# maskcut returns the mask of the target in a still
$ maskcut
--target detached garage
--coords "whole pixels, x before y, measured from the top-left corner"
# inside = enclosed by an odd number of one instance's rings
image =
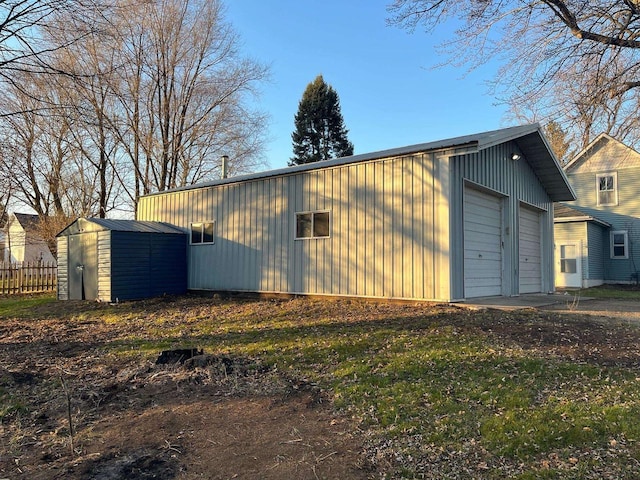
[[[120,300],[138,299],[167,294],[182,294],[187,290],[186,260],[187,234],[174,226],[158,222],[143,222],[128,220],[112,220],[96,218],[79,218],[57,235],[58,259],[58,300],[79,300],[84,299],[114,302]]]
[[[192,233],[188,251],[188,289],[322,295],[342,295],[381,298],[459,301],[475,297],[552,291],[554,287],[553,268],[553,202],[576,198],[541,130],[537,125],[526,125],[248,175],[148,195],[138,199],[138,220],[167,222]]]

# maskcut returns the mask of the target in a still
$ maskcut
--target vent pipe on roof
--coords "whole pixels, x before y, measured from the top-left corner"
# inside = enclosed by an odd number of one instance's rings
[[[228,176],[228,162],[229,158],[226,154],[221,157],[221,171],[222,169],[221,178],[225,180]]]

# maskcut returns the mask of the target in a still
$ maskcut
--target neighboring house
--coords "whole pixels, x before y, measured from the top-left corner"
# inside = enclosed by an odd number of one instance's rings
[[[140,197],[136,220],[170,223],[189,233],[187,281],[188,289],[356,296],[382,298],[458,301],[475,297],[552,291],[554,287],[553,256],[553,202],[576,199],[572,190],[538,125],[528,125],[232,178]]]
[[[555,224],[554,228],[556,263],[556,287],[589,287],[607,283],[638,283],[640,270],[640,154],[607,134],[601,134],[565,166],[564,170],[577,196],[577,201],[556,205]]]
[[[7,220],[5,212],[0,217],[0,262],[8,262],[8,252],[6,248],[6,234],[5,229]]]
[[[7,254],[8,253],[5,246],[5,232],[2,230],[0,230],[0,262],[3,262],[8,261]]]
[[[5,261],[16,262],[32,262],[55,263],[55,258],[50,251],[46,242],[38,233],[38,228],[39,217],[35,215],[16,213],[10,215],[4,230],[4,243]]]

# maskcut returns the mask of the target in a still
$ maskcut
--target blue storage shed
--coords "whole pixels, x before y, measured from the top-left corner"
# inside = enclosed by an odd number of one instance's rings
[[[167,223],[160,222],[91,218],[79,218],[57,235],[58,259],[58,300],[77,300],[84,299],[114,302],[120,300],[141,299],[166,294],[181,294],[187,291],[187,233]]]

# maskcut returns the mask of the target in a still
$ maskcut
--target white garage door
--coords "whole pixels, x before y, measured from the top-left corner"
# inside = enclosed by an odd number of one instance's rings
[[[519,218],[519,277],[520,293],[537,293],[542,291],[542,274],[541,261],[542,263],[540,212],[521,206]]]
[[[464,207],[464,286],[465,298],[502,295],[502,199],[470,188],[465,188]]]

